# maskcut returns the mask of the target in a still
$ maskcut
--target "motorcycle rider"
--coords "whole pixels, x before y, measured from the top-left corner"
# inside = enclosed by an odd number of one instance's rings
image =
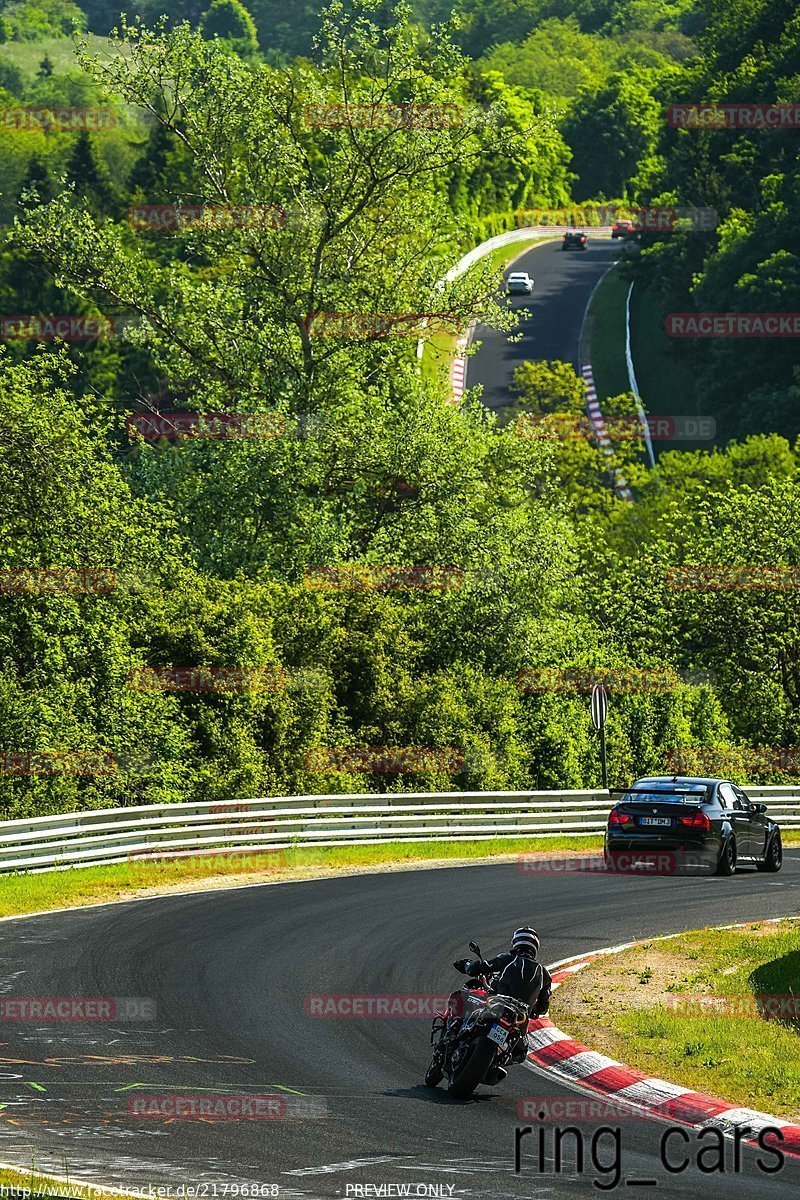
[[[537,959],[540,942],[537,932],[528,925],[514,930],[509,951],[499,954],[488,960],[472,959],[460,959],[453,963],[455,969],[469,976],[465,986],[469,988],[479,988],[483,985],[479,976],[486,976],[491,992],[512,997],[527,1004],[531,1018],[542,1016],[548,1012],[552,989],[552,979],[550,973]],[[527,1054],[527,1042],[523,1038],[513,1052],[512,1062],[523,1063]],[[461,1018],[456,1014],[448,1024],[446,1035],[448,1042],[457,1032]],[[508,1075],[504,1068],[496,1067],[487,1083],[499,1082]],[[459,993],[454,993],[450,1000],[456,1002],[455,1011],[459,1011]]]

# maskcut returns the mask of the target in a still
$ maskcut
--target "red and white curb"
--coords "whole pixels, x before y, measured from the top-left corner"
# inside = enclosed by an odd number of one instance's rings
[[[587,394],[587,410],[598,442],[604,452],[608,457],[613,456],[613,447],[607,433],[604,418],[599,403],[591,364],[583,364],[581,370]],[[617,491],[621,498],[627,501],[632,501],[633,497],[629,485],[620,472],[616,470],[615,477]]]
[[[714,1126],[730,1137],[735,1134],[745,1142],[756,1142],[761,1130],[768,1127],[780,1129],[784,1140],[776,1147],[786,1154],[800,1158],[800,1126],[755,1110],[735,1105],[636,1071],[578,1042],[547,1018],[536,1018],[529,1021],[528,1036],[529,1051],[526,1065],[531,1069],[544,1071],[570,1086],[583,1088],[592,1093],[639,1111],[647,1118],[690,1126],[696,1129]],[[682,934],[669,934],[605,948],[554,964],[552,975],[555,987],[596,960],[634,947],[675,938]],[[733,924],[719,927],[729,929],[800,919],[794,917]]]
[[[467,358],[464,352],[468,346],[472,330],[468,334],[458,339],[456,345],[457,353],[451,364],[450,373],[450,403],[456,404],[460,403],[463,397],[466,385]]]

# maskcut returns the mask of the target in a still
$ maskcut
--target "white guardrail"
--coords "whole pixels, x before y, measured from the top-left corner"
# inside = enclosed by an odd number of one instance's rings
[[[468,841],[524,837],[593,836],[605,828],[611,798],[604,790],[562,791],[411,793],[303,796],[129,807],[62,814],[0,822],[0,872],[53,870],[163,857],[271,852],[299,846],[369,845],[383,842]],[[768,813],[785,829],[800,829],[800,787],[748,787],[752,799],[768,804]]]

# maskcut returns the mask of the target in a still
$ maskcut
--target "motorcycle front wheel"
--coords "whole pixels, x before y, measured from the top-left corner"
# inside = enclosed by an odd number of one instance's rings
[[[451,1078],[448,1091],[456,1098],[466,1098],[472,1095],[476,1087],[480,1084],[493,1062],[497,1051],[496,1045],[484,1037],[480,1037],[473,1045],[470,1051],[466,1054]]]
[[[444,1072],[437,1059],[434,1058],[427,1070],[425,1077],[425,1084],[430,1087],[437,1087],[443,1078]]]

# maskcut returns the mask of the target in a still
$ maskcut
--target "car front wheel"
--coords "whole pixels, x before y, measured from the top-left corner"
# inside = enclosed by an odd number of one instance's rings
[[[724,844],[721,850],[715,873],[717,876],[731,876],[735,873],[737,861],[737,853],[735,839],[731,836]]]
[[[775,873],[781,870],[782,864],[782,842],[780,832],[776,831],[769,843],[765,857],[763,862],[757,862],[756,866],[759,871],[766,872]]]

